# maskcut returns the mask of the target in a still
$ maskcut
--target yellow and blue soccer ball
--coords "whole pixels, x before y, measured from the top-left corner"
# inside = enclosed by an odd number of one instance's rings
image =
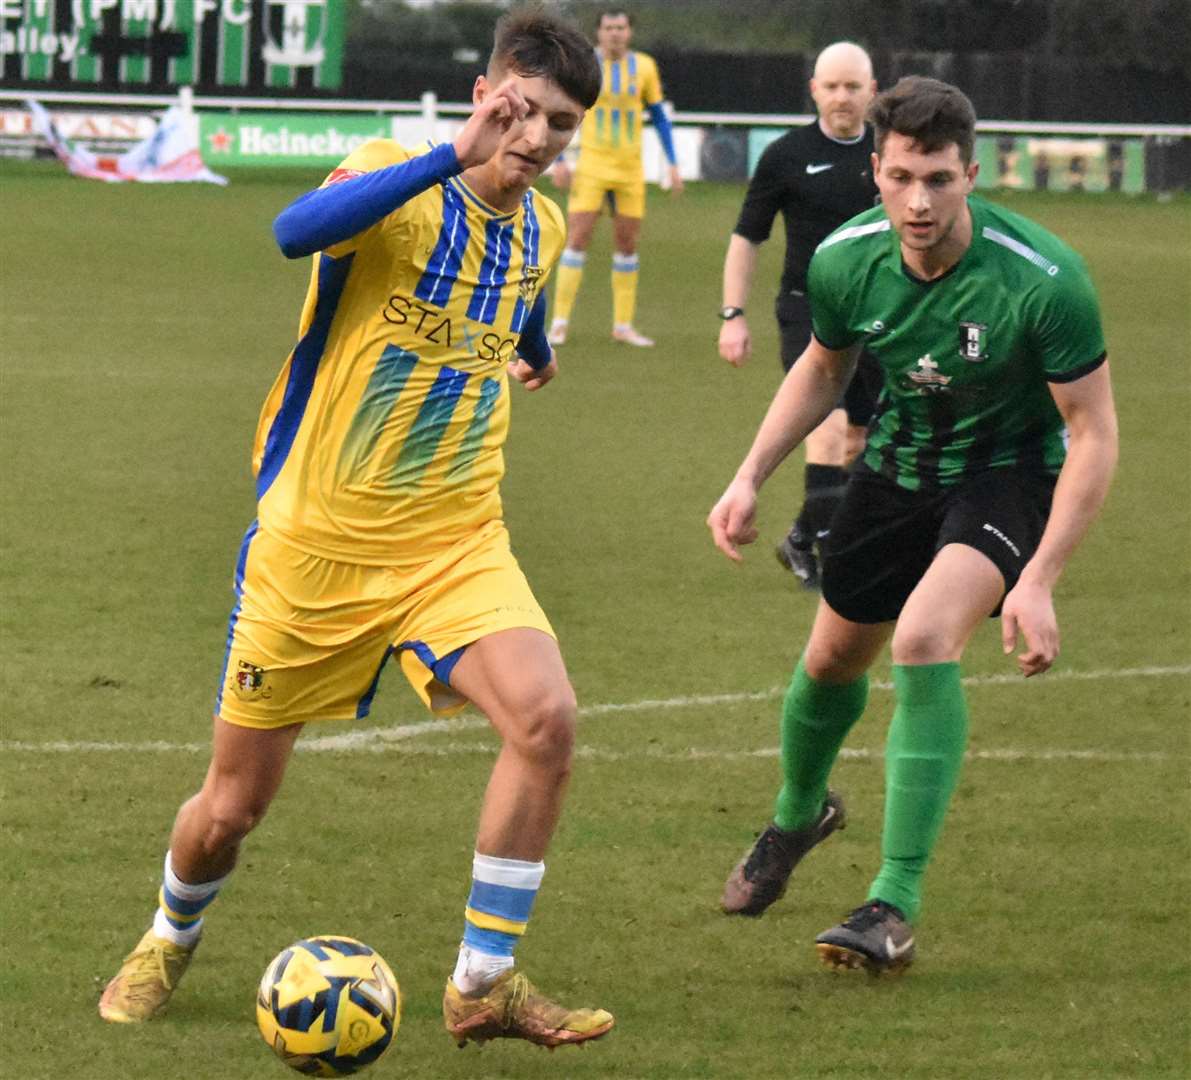
[[[278,954],[263,973],[257,996],[257,1024],[264,1039],[285,1064],[305,1075],[329,1077],[349,1075],[377,1060],[388,1048],[399,1026],[401,1005],[398,985],[389,966],[374,949],[350,937],[322,936],[296,942]]]

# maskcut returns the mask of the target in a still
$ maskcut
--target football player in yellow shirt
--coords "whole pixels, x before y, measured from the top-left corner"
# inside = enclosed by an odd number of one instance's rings
[[[574,26],[536,9],[503,16],[486,73],[475,81],[473,113],[452,143],[408,149],[380,139],[351,154],[324,184],[287,207],[273,227],[287,257],[315,256],[297,342],[264,406],[254,449],[258,512],[239,553],[224,669],[215,709],[212,758],[204,785],[179,811],[172,834],[154,922],[103,993],[99,1013],[110,1022],[144,1021],[163,1011],[200,938],[204,912],[235,865],[240,843],[261,819],[278,790],[298,733],[309,722],[367,717],[384,663],[393,655],[430,710],[447,715],[470,701],[488,717],[503,742],[483,800],[460,953],[442,1001],[446,1029],[459,1043],[509,1036],[552,1047],[600,1037],[614,1024],[609,1012],[560,1006],[536,992],[513,962],[513,948],[526,928],[570,771],[576,703],[554,635],[510,550],[499,494],[511,377],[531,391],[547,384],[558,371],[545,337],[544,283],[564,244],[562,213],[531,186],[568,143],[599,92],[600,71],[588,44]]]
[[[600,14],[597,29],[598,54],[602,72],[601,92],[594,108],[588,111],[581,130],[579,160],[573,173],[563,160],[556,163],[552,175],[558,186],[571,191],[568,202],[568,243],[559,268],[549,340],[552,345],[564,345],[594,226],[605,205],[613,216],[614,250],[612,264],[613,340],[646,348],[655,343],[634,327],[639,266],[638,244],[645,207],[645,186],[642,153],[644,111],[649,113],[668,161],[669,189],[674,196],[682,193],[683,183],[677,163],[670,123],[663,106],[663,92],[655,60],[645,53],[630,49],[633,22],[629,13],[620,8],[608,8]]]

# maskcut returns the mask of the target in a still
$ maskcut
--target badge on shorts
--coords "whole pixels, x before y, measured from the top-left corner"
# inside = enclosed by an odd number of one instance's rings
[[[265,670],[244,660],[239,660],[237,668],[231,679],[231,685],[234,692],[241,701],[252,701],[271,697],[272,690],[265,682]]]
[[[959,322],[959,355],[967,361],[975,363],[987,359],[987,325],[971,322]]]

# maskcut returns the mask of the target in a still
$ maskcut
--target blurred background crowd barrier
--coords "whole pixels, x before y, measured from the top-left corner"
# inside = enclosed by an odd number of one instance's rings
[[[981,118],[978,148],[982,187],[1166,193],[1191,187],[1191,5],[1184,0],[1133,0],[1126,6],[1094,0],[757,0],[665,2],[644,0],[630,5],[636,20],[635,45],[657,57],[672,108],[681,167],[687,179],[737,180],[747,178],[763,147],[790,124],[809,121],[813,107],[806,88],[817,50],[834,39],[854,39],[869,48],[882,87],[911,72],[953,81],[971,96]],[[153,130],[154,115],[191,88],[204,158],[214,167],[263,164],[333,165],[361,141],[382,135],[410,144],[428,137],[449,138],[468,106],[471,84],[484,65],[493,22],[507,3],[470,0],[0,0],[0,154],[29,156],[40,151],[23,100],[33,98],[48,106],[62,135],[96,151],[117,153]],[[557,5],[589,28],[602,5],[577,0]],[[661,150],[650,136],[645,158],[651,179],[661,175]]]

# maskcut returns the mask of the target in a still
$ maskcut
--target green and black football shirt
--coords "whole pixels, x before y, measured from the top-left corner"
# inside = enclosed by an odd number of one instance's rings
[[[880,362],[885,384],[862,459],[867,466],[910,490],[944,487],[988,468],[1016,466],[1056,475],[1065,457],[1066,431],[1047,384],[1077,380],[1104,362],[1106,352],[1096,295],[1081,257],[1052,234],[1030,220],[972,196],[973,238],[969,248],[949,272],[929,283],[916,278],[903,264],[899,239],[881,206],[852,218],[821,243],[812,259],[808,281],[815,337],[829,349],[842,350],[860,342]]]

